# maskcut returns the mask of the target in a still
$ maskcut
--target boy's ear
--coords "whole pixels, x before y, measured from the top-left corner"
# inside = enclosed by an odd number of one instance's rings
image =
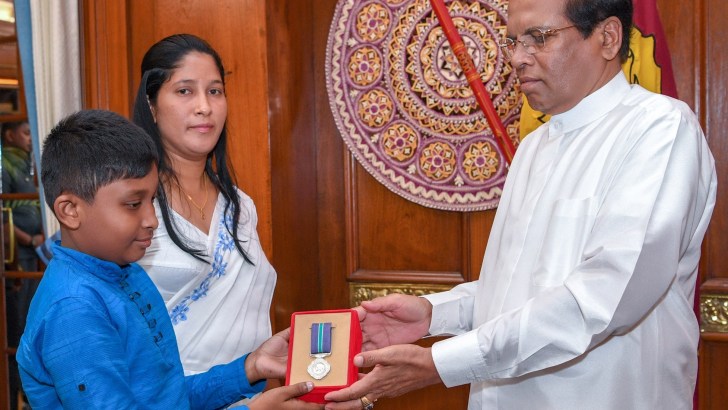
[[[71,230],[77,230],[81,223],[81,217],[80,219],[81,211],[80,206],[83,200],[77,196],[72,194],[64,193],[59,195],[54,202],[54,211],[55,215],[61,224]]]

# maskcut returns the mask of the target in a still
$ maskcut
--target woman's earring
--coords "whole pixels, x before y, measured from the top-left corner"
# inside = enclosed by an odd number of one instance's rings
[[[151,103],[148,95],[147,94],[146,98],[150,111],[151,114],[153,118],[153,122],[156,124],[157,123],[155,114]]]

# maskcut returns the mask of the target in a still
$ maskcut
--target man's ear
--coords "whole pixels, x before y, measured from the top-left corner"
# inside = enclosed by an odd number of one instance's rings
[[[605,59],[610,60],[619,57],[619,52],[621,47],[623,35],[621,21],[613,15],[602,22],[602,31],[601,35],[602,39],[602,53]]]
[[[79,228],[81,224],[81,216],[83,212],[82,205],[85,202],[79,197],[73,194],[63,193],[56,198],[53,205],[55,215],[61,224],[71,230],[75,230]]]
[[[5,143],[12,145],[14,144],[14,134],[13,130],[9,129],[2,134],[2,142]]]

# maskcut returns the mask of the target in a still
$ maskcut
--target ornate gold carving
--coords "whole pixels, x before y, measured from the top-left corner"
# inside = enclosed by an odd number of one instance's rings
[[[349,283],[350,297],[350,306],[354,307],[359,305],[362,301],[374,299],[374,298],[396,293],[419,296],[445,291],[450,289],[455,285],[443,284],[421,284],[399,283]]]
[[[701,328],[701,332],[709,332],[728,333],[728,295],[705,294],[700,297]]]

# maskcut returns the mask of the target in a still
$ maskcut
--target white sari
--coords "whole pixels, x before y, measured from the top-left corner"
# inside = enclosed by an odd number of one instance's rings
[[[197,249],[204,249],[211,263],[199,261],[180,249],[171,241],[156,201],[155,206],[160,224],[154,235],[151,246],[139,263],[148,273],[162,295],[173,323],[183,366],[187,375],[204,372],[214,365],[227,363],[253,350],[272,335],[269,311],[276,280],[276,273],[263,252],[256,229],[257,215],[253,201],[239,189],[241,210],[238,233],[243,248],[253,263],[246,262],[237,250],[225,225],[231,223],[232,215],[223,216],[225,201],[223,196],[219,194],[211,222],[208,236],[172,210],[171,217],[175,219],[181,238]]]

